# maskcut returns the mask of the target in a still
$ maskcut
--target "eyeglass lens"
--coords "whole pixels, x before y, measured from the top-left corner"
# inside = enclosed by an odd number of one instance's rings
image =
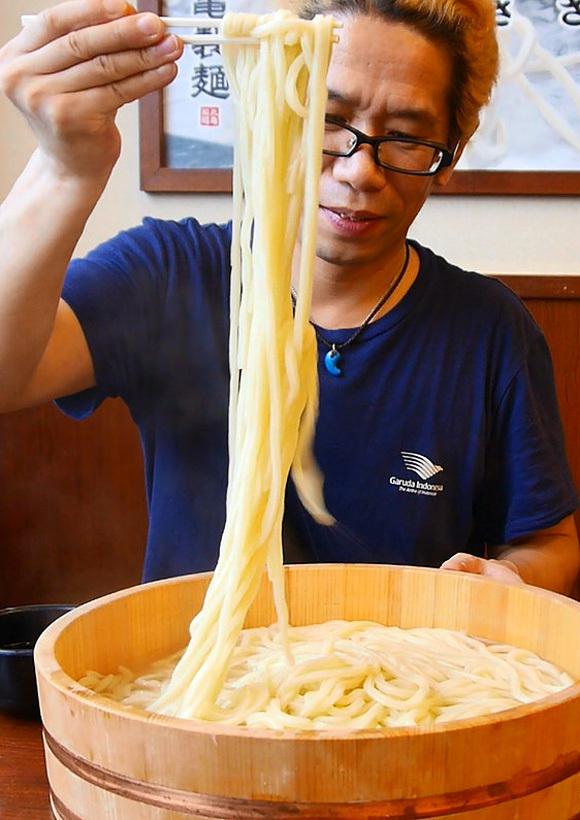
[[[431,172],[439,166],[442,156],[442,150],[424,144],[391,139],[378,143],[376,154],[380,163],[403,171],[418,172],[422,173]],[[323,145],[323,150],[337,154],[348,155],[357,143],[357,136],[346,128],[327,122],[325,126]]]

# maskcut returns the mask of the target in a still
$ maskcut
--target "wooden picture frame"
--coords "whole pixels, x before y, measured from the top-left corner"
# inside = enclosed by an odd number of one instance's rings
[[[147,95],[139,103],[140,157],[140,189],[149,192],[228,192],[232,190],[232,171],[227,169],[207,168],[181,168],[169,167],[166,163],[166,154],[164,120],[164,90]],[[149,11],[160,15],[164,14],[164,0],[139,0],[139,11]]]
[[[164,90],[146,96],[139,104],[140,140],[140,181],[141,189],[148,192],[230,192],[232,188],[232,170],[227,168],[191,168],[169,167],[166,157],[164,118]],[[446,187],[433,189],[437,195],[508,195],[571,196],[580,195],[580,170],[467,170],[457,169]],[[164,0],[139,0],[139,11],[151,11],[161,15],[164,13]],[[554,0],[555,4],[563,9],[569,0]],[[497,4],[505,10],[512,0]],[[580,51],[577,69],[580,73]],[[580,80],[577,88],[580,95]]]

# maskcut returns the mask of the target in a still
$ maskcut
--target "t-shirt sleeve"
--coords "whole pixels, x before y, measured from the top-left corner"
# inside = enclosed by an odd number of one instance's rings
[[[77,418],[82,418],[91,412],[107,397],[126,396],[140,381],[142,364],[155,340],[158,330],[165,286],[165,271],[167,267],[162,243],[158,240],[155,222],[149,219],[143,226],[124,232],[93,250],[86,258],[73,260],[68,269],[61,295],[73,310],[83,329],[94,365],[96,384],[94,388],[58,400],[57,404],[67,413]]]
[[[217,317],[198,313],[207,303],[215,305],[219,317],[226,311],[228,290],[226,273],[229,269],[229,225],[203,225],[190,218],[178,222],[146,218],[141,226],[125,231],[92,251],[86,258],[72,261],[66,276],[62,295],[77,317],[84,332],[94,365],[96,384],[94,388],[57,400],[58,406],[73,417],[82,418],[94,410],[105,398],[121,396],[131,408],[133,399],[151,392],[151,382],[164,367],[161,342],[174,337],[178,340],[189,332],[192,324],[203,327]],[[198,275],[211,270],[215,275]]]
[[[491,545],[500,545],[555,525],[574,511],[578,504],[578,499],[567,461],[564,437],[556,395],[551,357],[544,337],[538,332],[529,345],[524,361],[508,384],[500,398],[492,425],[492,432],[487,452],[484,488],[476,513],[485,541]]]

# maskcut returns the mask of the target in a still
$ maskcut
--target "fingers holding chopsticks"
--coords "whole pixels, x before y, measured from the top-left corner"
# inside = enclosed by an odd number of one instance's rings
[[[53,93],[63,93],[120,82],[167,65],[171,67],[170,76],[174,76],[174,63],[182,55],[183,47],[178,38],[172,35],[158,37],[156,32],[148,35],[150,43],[143,45],[143,34],[141,30],[134,31],[139,25],[149,23],[161,25],[155,16],[147,14],[147,18],[141,18],[131,25],[129,31],[115,32],[113,24],[101,25],[68,34],[27,55],[26,68],[30,75],[40,78],[50,77]],[[135,98],[134,92],[125,96],[125,102]],[[137,82],[136,95],[140,96]]]
[[[34,51],[66,34],[93,26],[107,23],[128,16],[135,16],[136,9],[124,0],[69,0],[57,5],[49,7],[35,15],[24,15],[22,19],[24,24],[22,30],[14,42],[22,43],[25,50]]]
[[[173,62],[182,55],[183,46],[175,35],[166,36],[164,24],[156,14],[138,14],[122,0],[91,0],[84,2],[74,0],[46,10],[29,22],[20,34],[0,52],[0,64],[7,63],[2,70],[3,88],[13,99],[13,90],[18,91],[22,83],[31,78],[50,78],[53,94],[105,85],[109,82],[118,82]]]
[[[123,0],[72,0],[46,10],[27,23],[19,35],[0,49],[0,87],[25,116],[45,151],[71,167],[88,159],[87,152],[103,151],[103,165],[114,162],[119,151],[119,136],[113,121],[119,107],[169,84],[177,72],[176,61],[183,53],[183,43],[174,35],[166,35],[164,24],[156,14],[139,14]]]

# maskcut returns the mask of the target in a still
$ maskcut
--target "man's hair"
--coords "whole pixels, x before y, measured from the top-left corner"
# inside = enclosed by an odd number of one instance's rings
[[[302,0],[299,11],[300,16],[309,19],[320,13],[353,17],[361,14],[372,15],[388,21],[404,24],[446,48],[453,61],[453,77],[450,95],[450,145],[469,139],[478,127],[481,109],[488,103],[497,76],[498,66],[498,48],[496,34],[496,5],[494,0]]]

